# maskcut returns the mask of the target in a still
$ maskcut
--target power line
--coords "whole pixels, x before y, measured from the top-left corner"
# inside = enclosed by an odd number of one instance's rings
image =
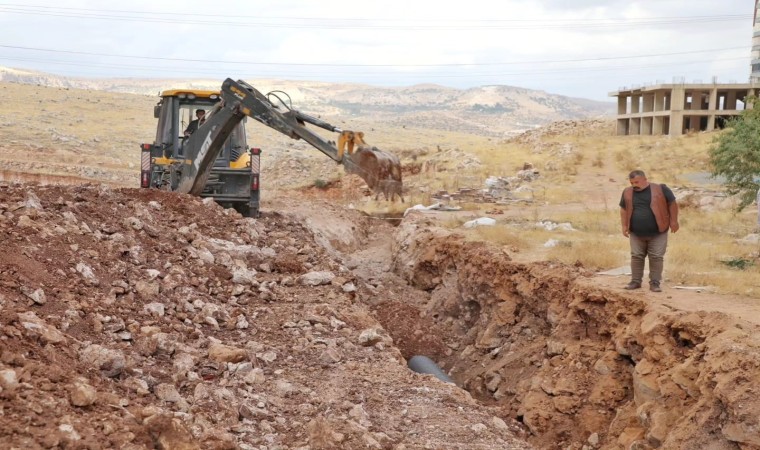
[[[195,59],[160,57],[133,55],[123,55],[104,53],[75,51],[4,45],[0,44],[0,48],[69,54],[91,56],[164,61],[213,63],[218,64],[238,64],[258,66],[340,67],[377,67],[398,68],[405,67],[409,68],[418,67],[456,67],[489,66],[528,64],[544,64],[605,61],[682,55],[719,52],[742,49],[747,50],[746,46],[715,49],[706,49],[689,51],[652,54],[619,56],[603,56],[603,57],[555,60],[516,61],[487,63],[454,63],[432,64],[343,64],[321,63],[296,63],[274,62],[245,62],[225,60]]]
[[[246,15],[238,14],[230,15],[210,13],[165,12],[132,10],[115,10],[51,6],[5,3],[0,3],[0,7],[12,7],[61,10],[78,11],[89,11],[115,13],[150,14],[178,17],[208,17],[256,19],[283,19],[306,20],[336,20],[385,21],[402,22],[406,21],[417,22],[433,22],[443,20],[426,17],[415,17],[411,19],[398,19],[374,18],[370,19],[358,17],[348,17],[337,19],[333,17],[314,17]],[[624,22],[634,20],[665,20],[731,18],[744,20],[753,16],[750,14],[730,14],[726,15],[667,16],[640,18],[579,19],[548,19],[544,18],[538,19],[475,19],[457,18],[456,21],[499,22],[544,22],[611,21]]]
[[[656,64],[592,67],[575,67],[547,70],[530,70],[506,72],[501,71],[487,72],[469,72],[461,74],[434,72],[414,73],[413,76],[423,76],[430,78],[499,77],[529,75],[555,75],[564,77],[569,74],[579,74],[619,70],[631,71],[644,69],[703,64],[704,60],[685,61]],[[224,69],[200,69],[196,67],[148,67],[136,65],[123,65],[86,63],[46,59],[24,58],[12,58],[0,56],[0,60],[10,61],[35,62],[58,65],[82,67],[116,69],[128,69],[151,72],[178,73],[186,76],[190,72],[196,73],[217,74]],[[712,62],[747,60],[746,56],[737,58],[722,58],[710,60]],[[366,76],[381,75],[376,72],[350,72],[351,76]],[[320,72],[319,76],[348,75],[344,72]],[[289,74],[280,76],[293,77]]]
[[[743,14],[700,16],[681,16],[637,18],[581,19],[425,19],[402,20],[393,19],[290,17],[279,17],[153,12],[126,10],[108,10],[24,5],[14,4],[0,4],[0,12],[15,14],[86,19],[108,20],[189,25],[305,29],[397,30],[420,31],[462,30],[479,30],[570,29],[590,29],[695,24],[718,22],[748,21],[753,15]],[[208,17],[233,20],[204,20]]]

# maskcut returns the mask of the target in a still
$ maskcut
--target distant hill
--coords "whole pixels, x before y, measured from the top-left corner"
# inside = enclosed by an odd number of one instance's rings
[[[501,137],[508,136],[555,121],[613,116],[615,104],[552,94],[542,91],[502,85],[492,85],[466,89],[457,89],[431,84],[425,84],[406,87],[379,87],[359,84],[261,79],[244,80],[264,93],[274,90],[284,91],[289,95],[295,108],[314,114],[337,117],[365,118],[374,121],[381,121],[389,126],[430,129]],[[0,81],[55,87],[94,90],[118,93],[156,95],[162,90],[174,88],[218,89],[223,79],[199,79],[75,78],[25,70],[0,67]]]

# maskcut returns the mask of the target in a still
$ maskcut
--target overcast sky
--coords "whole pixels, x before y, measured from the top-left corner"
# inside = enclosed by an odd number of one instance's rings
[[[60,75],[90,77],[184,78],[241,78],[251,81],[262,78],[360,83],[381,86],[406,86],[425,83],[461,88],[489,85],[509,85],[598,100],[609,100],[608,93],[622,87],[684,78],[688,81],[744,82],[748,81],[754,1],[748,0],[658,0],[636,1],[602,0],[481,0],[459,1],[441,0],[323,1],[283,0],[264,2],[255,0],[155,1],[133,0],[129,2],[49,0],[0,2],[0,66],[37,70]]]

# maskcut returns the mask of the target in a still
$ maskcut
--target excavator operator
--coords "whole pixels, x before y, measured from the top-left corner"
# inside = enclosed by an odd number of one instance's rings
[[[191,121],[188,125],[184,132],[184,137],[189,137],[192,133],[196,131],[200,125],[204,123],[205,119],[205,115],[206,111],[203,109],[196,109],[196,119]]]

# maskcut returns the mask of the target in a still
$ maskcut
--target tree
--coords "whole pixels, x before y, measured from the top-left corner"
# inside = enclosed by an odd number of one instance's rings
[[[738,210],[741,211],[754,201],[760,187],[760,105],[755,97],[747,100],[748,107],[757,106],[743,111],[741,115],[728,121],[726,130],[715,138],[709,151],[710,163],[712,167],[712,176],[725,178],[725,187],[728,194],[733,195],[738,195],[739,201]]]

